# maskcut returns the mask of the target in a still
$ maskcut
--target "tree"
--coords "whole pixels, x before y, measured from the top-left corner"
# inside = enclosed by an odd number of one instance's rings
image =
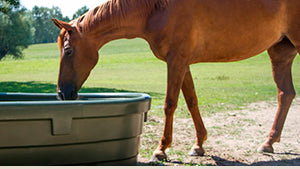
[[[31,29],[30,20],[28,14],[27,14],[25,9],[20,9],[20,8],[16,0],[6,1],[1,0],[0,23],[0,60],[8,54],[12,55],[16,58],[17,58],[22,56],[22,49],[27,48],[28,46],[31,42]],[[15,4],[17,5],[8,6],[11,4]],[[1,4],[6,4],[4,5]]]
[[[56,7],[52,7],[51,9],[46,7],[40,7],[34,6],[36,7],[33,7],[31,14],[32,13],[33,26],[35,31],[34,39],[34,43],[46,43],[55,42],[59,33],[59,31],[56,26],[52,23],[51,19],[54,18],[56,18],[62,20],[64,19],[61,11],[60,8]]]
[[[89,8],[86,6],[83,7],[77,10],[75,14],[73,14],[73,18],[71,19],[75,19],[86,13],[88,10],[89,12]]]
[[[21,5],[20,4],[19,0],[0,0],[0,12],[6,14],[10,11],[12,11],[13,8],[17,8]]]

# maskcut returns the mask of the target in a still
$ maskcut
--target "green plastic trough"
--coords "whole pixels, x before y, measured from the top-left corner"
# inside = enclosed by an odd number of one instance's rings
[[[107,93],[103,94],[99,93],[79,94],[79,99],[74,101],[60,101],[56,99],[56,94],[22,93],[0,93],[0,165],[82,165],[90,164],[103,165],[136,165],[139,148],[140,135],[142,134],[143,123],[146,118],[148,110],[150,109],[151,99],[149,95],[140,93]]]

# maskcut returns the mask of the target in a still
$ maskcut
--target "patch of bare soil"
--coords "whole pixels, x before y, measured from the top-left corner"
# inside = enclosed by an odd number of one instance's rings
[[[296,98],[291,107],[283,130],[280,143],[274,143],[274,154],[266,153],[258,153],[257,149],[260,145],[267,137],[272,125],[275,115],[277,107],[277,102],[261,102],[253,103],[241,110],[222,113],[217,113],[208,117],[203,117],[204,122],[208,132],[208,140],[203,144],[206,151],[205,156],[201,157],[191,157],[186,155],[192,146],[195,140],[195,130],[191,118],[175,118],[173,133],[173,142],[172,147],[167,150],[169,161],[156,164],[157,165],[211,165],[224,166],[257,165],[261,165],[265,166],[270,165],[275,166],[279,165],[290,166],[300,166],[300,98]],[[153,152],[157,145],[163,130],[163,119],[149,116],[148,121],[145,125],[141,141],[141,152],[138,161],[138,165],[150,165],[148,157],[145,157],[148,152]]]

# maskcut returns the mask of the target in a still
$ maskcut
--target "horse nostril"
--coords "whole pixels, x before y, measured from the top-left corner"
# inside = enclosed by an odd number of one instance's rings
[[[58,90],[57,95],[58,100],[76,100],[78,98],[78,94],[77,94],[76,90],[72,89],[74,88],[68,87],[70,88],[66,88],[60,89]]]
[[[58,95],[57,96],[58,100],[65,100],[64,94],[60,91],[58,91]]]

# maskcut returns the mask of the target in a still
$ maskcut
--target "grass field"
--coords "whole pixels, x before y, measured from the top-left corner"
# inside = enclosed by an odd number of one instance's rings
[[[100,55],[100,60],[88,79],[80,92],[124,92],[129,91],[149,93],[153,99],[150,115],[163,116],[162,110],[163,106],[166,87],[166,64],[155,58],[146,42],[140,39],[132,40],[120,40],[112,42],[105,46],[99,51]],[[263,53],[255,57],[243,61],[228,63],[200,63],[191,66],[201,111],[205,115],[229,110],[238,109],[245,104],[257,101],[275,99],[276,93],[276,88],[272,78],[271,68],[269,59],[267,53]],[[0,92],[56,92],[56,85],[59,66],[59,53],[56,44],[40,44],[33,45],[24,51],[24,59],[15,60],[8,58],[0,62]],[[294,83],[297,93],[300,93],[300,57],[297,55],[293,67],[293,73]],[[182,94],[181,94],[176,115],[178,117],[189,117]]]

